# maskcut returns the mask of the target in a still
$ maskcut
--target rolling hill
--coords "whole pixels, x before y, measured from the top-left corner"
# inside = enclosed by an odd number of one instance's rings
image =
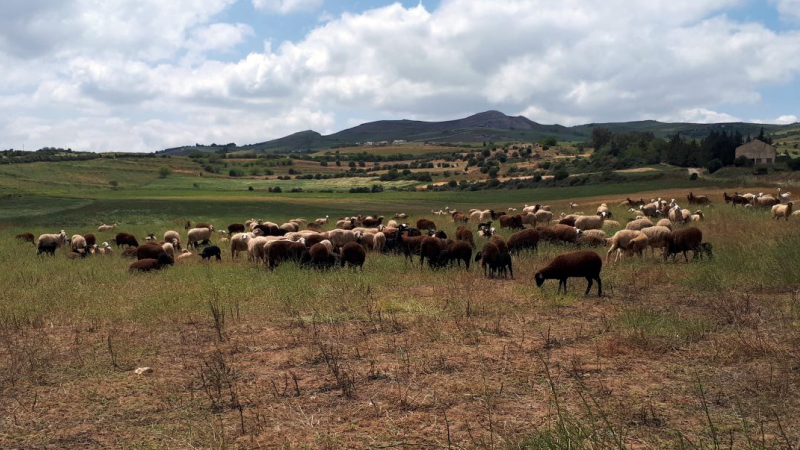
[[[229,149],[229,151],[254,151],[258,153],[279,153],[320,151],[343,146],[351,146],[357,143],[403,140],[410,142],[464,143],[490,141],[498,142],[511,141],[536,141],[549,136],[554,136],[561,141],[582,141],[588,138],[595,127],[603,127],[615,132],[651,132],[660,137],[678,133],[693,138],[701,138],[713,131],[738,131],[744,135],[757,135],[762,125],[768,133],[780,133],[800,129],[800,124],[786,125],[765,125],[750,123],[729,123],[707,124],[685,123],[665,123],[652,120],[612,123],[595,123],[570,127],[540,124],[521,116],[513,117],[498,111],[488,111],[462,119],[440,122],[430,122],[406,120],[386,120],[367,123],[326,136],[314,131],[303,131],[278,139]],[[189,146],[164,150],[158,153],[173,155],[187,155],[193,152],[212,152],[224,147],[216,146]]]

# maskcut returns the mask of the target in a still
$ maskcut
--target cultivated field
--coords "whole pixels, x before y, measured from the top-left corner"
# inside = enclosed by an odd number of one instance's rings
[[[345,194],[272,194],[247,191],[248,181],[174,176],[162,180],[153,175],[157,163],[141,172],[111,165],[81,171],[87,179],[46,177],[46,167],[37,168],[31,179],[21,167],[0,170],[20,177],[0,181],[0,360],[0,448],[288,448],[478,448],[482,449],[721,448],[798,449],[800,438],[800,220],[771,221],[768,210],[733,208],[722,203],[722,190],[774,193],[776,185],[737,188],[724,181],[642,180],[626,184],[506,191]],[[196,257],[157,273],[130,274],[119,250],[113,256],[68,260],[63,249],[54,257],[36,257],[34,245],[14,240],[16,233],[95,233],[101,243],[123,230],[139,237],[174,229],[187,239],[181,220],[212,222],[219,229],[254,217],[280,223],[295,218],[341,217],[355,215],[409,213],[408,224],[427,217],[452,237],[456,227],[448,217],[432,215],[430,210],[484,208],[500,210],[536,203],[549,204],[554,212],[582,211],[591,214],[604,201],[623,226],[631,214],[617,204],[626,197],[675,199],[686,208],[687,187],[713,198],[702,222],[694,223],[714,247],[714,260],[666,262],[656,254],[603,266],[604,297],[582,296],[586,281],[571,279],[567,296],[556,294],[556,280],[536,288],[533,273],[573,246],[540,243],[538,251],[514,255],[514,279],[486,279],[480,267],[431,270],[397,255],[369,252],[363,271],[339,270],[320,272],[285,263],[272,272],[242,256],[234,262],[223,244],[223,262],[203,263]],[[117,222],[116,232],[97,233],[97,225]],[[152,367],[152,374],[135,375],[138,367]],[[108,188],[110,179],[119,180],[121,189]],[[495,223],[501,236],[512,234]],[[487,241],[476,235],[478,249]]]

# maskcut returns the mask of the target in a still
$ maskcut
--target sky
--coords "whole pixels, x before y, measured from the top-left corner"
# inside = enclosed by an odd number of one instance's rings
[[[1,0],[0,5],[0,149],[34,149],[50,146],[92,151],[151,151],[198,143],[257,143],[310,129],[327,134],[370,121],[386,119],[449,120],[492,109],[523,116],[540,123],[561,125],[651,119],[663,121],[794,123],[800,115],[800,0],[441,0],[437,1],[327,0]]]

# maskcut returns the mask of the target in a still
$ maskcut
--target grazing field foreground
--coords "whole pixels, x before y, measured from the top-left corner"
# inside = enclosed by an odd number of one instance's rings
[[[8,200],[0,217],[0,448],[284,448],[288,449],[425,448],[537,449],[542,448],[725,448],[800,449],[800,221],[771,220],[769,209],[733,207],[722,202],[722,189],[698,189],[714,203],[702,207],[704,220],[673,228],[698,227],[713,248],[713,259],[665,261],[658,250],[602,266],[603,296],[584,296],[585,279],[570,279],[567,295],[557,294],[558,280],[536,287],[533,275],[557,255],[577,249],[574,245],[540,242],[538,250],[513,255],[514,278],[485,278],[479,263],[432,270],[400,255],[369,251],[363,269],[309,270],[287,261],[272,271],[242,255],[234,261],[222,234],[215,233],[211,243],[222,247],[222,261],[201,261],[196,255],[155,273],[131,274],[119,248],[111,255],[68,260],[62,247],[54,257],[36,255],[36,246],[14,238],[18,233],[94,233],[99,243],[110,241],[118,232],[132,233],[142,243],[146,234],[177,230],[186,243],[183,220],[212,222],[218,230],[255,218],[281,223],[299,217],[312,221],[330,214],[329,231],[340,216],[408,213],[407,224],[427,217],[453,238],[456,226],[450,217],[430,213],[447,208],[508,210],[542,202],[556,214],[582,211],[591,216],[604,201],[623,228],[632,214],[619,203],[627,197],[673,199],[693,212],[700,207],[686,204],[687,191],[629,186],[436,194],[394,193],[372,197],[295,196],[284,199],[174,198],[159,192],[159,199],[22,197]],[[487,241],[470,221],[478,252]],[[102,223],[118,224],[115,231],[97,232]],[[498,234],[507,238],[513,233],[494,222]],[[607,247],[587,247],[605,258]],[[609,238],[619,227],[606,228]]]

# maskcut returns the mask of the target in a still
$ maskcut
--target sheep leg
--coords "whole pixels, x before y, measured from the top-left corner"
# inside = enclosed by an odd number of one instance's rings
[[[599,275],[596,278],[596,279],[598,286],[598,297],[601,297],[602,295],[602,283],[600,278]]]
[[[593,284],[593,279],[590,277],[586,277],[588,284],[586,291],[584,295],[588,295],[590,291]]]

